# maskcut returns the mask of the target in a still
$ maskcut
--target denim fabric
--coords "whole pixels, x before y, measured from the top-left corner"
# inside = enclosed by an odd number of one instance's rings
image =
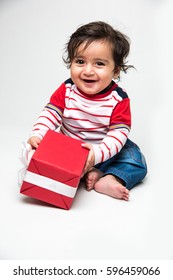
[[[104,174],[103,176],[110,174],[111,174],[119,178],[124,181],[124,184],[129,190],[135,186],[135,185],[143,180],[147,173],[147,165],[144,157],[139,148],[135,143],[128,139],[125,145],[119,153],[105,162],[95,165],[95,169],[96,168],[103,172]]]

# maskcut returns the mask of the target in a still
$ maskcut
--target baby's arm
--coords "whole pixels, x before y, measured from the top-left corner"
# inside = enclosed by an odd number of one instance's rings
[[[34,124],[30,138],[28,139],[28,143],[31,145],[33,149],[36,149],[45,135],[48,130],[55,130],[61,125],[62,119],[62,114],[64,109],[65,89],[65,84],[63,83],[54,93],[51,97],[50,99],[50,103],[47,104],[39,116],[36,123]]]
[[[32,131],[31,136],[28,140],[28,143],[33,147],[31,148],[36,149],[40,143],[46,133],[49,129],[51,130],[55,130],[60,126],[61,122],[61,118],[57,113],[56,111],[50,108],[50,104],[47,104],[46,106],[39,116],[36,123],[34,125]]]
[[[95,157],[95,164],[103,162],[117,154],[122,149],[126,142],[130,131],[131,125],[131,117],[130,106],[130,102],[128,98],[125,98],[117,104],[113,111],[110,122],[109,129],[106,136],[103,138],[101,143],[99,144],[93,144],[93,146]]]

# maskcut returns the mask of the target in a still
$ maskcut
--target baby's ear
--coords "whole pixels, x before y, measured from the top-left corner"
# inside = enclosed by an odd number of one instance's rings
[[[116,66],[114,72],[113,79],[115,79],[119,78],[120,74],[120,67]]]

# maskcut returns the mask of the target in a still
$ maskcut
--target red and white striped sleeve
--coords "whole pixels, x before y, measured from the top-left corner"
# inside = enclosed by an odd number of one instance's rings
[[[120,102],[117,105],[114,109],[111,119],[108,133],[107,134],[104,138],[100,144],[93,144],[93,147],[95,155],[95,164],[103,162],[117,154],[122,148],[125,144],[129,134],[131,126],[131,117],[130,106],[130,102],[129,98],[125,98]]]
[[[62,116],[64,108],[64,103],[65,97],[64,99],[65,93],[65,85],[63,82],[60,87],[54,92],[50,99],[50,102],[46,105],[41,113],[38,118],[32,129],[31,137],[32,136],[38,136],[41,140],[49,129],[54,130],[58,128],[61,124],[62,120]]]

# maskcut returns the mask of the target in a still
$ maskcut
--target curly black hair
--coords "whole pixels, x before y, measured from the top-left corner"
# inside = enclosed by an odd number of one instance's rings
[[[128,65],[126,59],[129,53],[130,49],[130,38],[125,35],[108,24],[102,21],[94,21],[96,22],[91,22],[78,28],[70,37],[70,38],[66,45],[65,50],[66,57],[63,55],[63,59],[69,69],[72,62],[76,55],[78,49],[80,45],[84,42],[86,42],[85,49],[94,41],[102,40],[103,41],[109,42],[112,49],[113,58],[115,63],[115,70],[114,68],[115,73],[121,71],[126,72],[130,68],[134,68],[134,65]]]

